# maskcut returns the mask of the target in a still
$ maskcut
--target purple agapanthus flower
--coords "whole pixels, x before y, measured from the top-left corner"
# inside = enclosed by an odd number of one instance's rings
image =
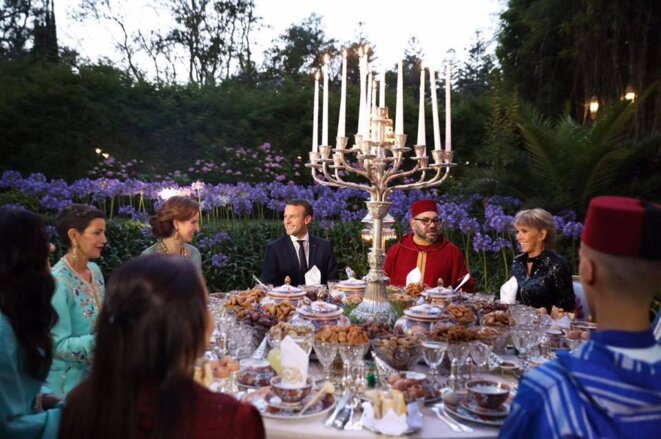
[[[217,253],[212,256],[211,264],[215,267],[220,268],[226,266],[229,261],[229,257],[228,256],[221,253]]]

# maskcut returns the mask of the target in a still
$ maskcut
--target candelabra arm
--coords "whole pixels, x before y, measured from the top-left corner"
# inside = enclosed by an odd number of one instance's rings
[[[441,178],[439,178],[441,172],[441,168],[439,168],[436,175],[428,181],[422,183],[416,182],[418,183],[395,185],[388,188],[385,195],[389,197],[392,192],[396,190],[424,189],[431,187],[436,186],[444,182],[449,176],[450,168],[446,168],[445,172]]]
[[[368,173],[355,166],[353,166],[349,163],[346,160],[344,154],[343,154],[341,158],[341,165],[349,171],[357,174],[369,179],[369,177]]]
[[[351,188],[360,190],[372,193],[373,189],[371,186],[358,184],[359,183],[348,182],[341,180],[337,180],[327,172],[326,164],[324,164],[323,174],[326,180],[321,180],[317,174],[318,170],[314,167],[312,167],[312,176],[314,181],[322,185],[331,186],[341,188]]]
[[[392,181],[398,179],[404,178],[415,174],[420,171],[420,166],[418,162],[411,170],[398,173],[396,173],[397,169],[393,169],[392,172],[388,172],[385,181],[386,185]]]

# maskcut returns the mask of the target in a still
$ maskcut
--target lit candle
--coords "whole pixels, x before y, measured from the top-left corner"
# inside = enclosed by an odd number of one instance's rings
[[[435,150],[441,150],[440,133],[438,111],[437,96],[436,87],[435,72],[433,68],[430,68],[430,86],[431,90],[433,125],[434,147]]]
[[[364,118],[365,104],[366,94],[365,71],[365,59],[362,47],[358,48],[359,60],[359,65],[360,87],[360,93],[358,127],[357,134],[362,135],[364,131]]]
[[[386,106],[385,101],[385,95],[386,81],[385,83],[386,71],[385,67],[384,65],[383,70],[381,75],[379,94],[379,107],[383,107],[382,108]]]
[[[312,149],[312,152],[318,152],[318,124],[319,90],[319,72],[316,72],[315,78],[314,97],[313,123]]]
[[[420,86],[419,109],[418,137],[416,145],[426,145],[425,120],[424,95],[425,73],[425,67],[421,64]]]
[[[342,78],[341,87],[341,97],[339,117],[338,126],[338,132],[337,137],[345,137],[346,105],[346,91],[347,69],[347,54],[346,49],[343,53]]]
[[[328,145],[328,119],[329,87],[328,75],[329,63],[330,56],[327,53],[324,57],[323,73],[324,79],[323,111],[322,116],[322,145]]]
[[[401,60],[398,67],[397,87],[396,96],[396,113],[395,130],[395,134],[403,134],[403,68]]]
[[[446,94],[445,98],[446,110],[446,151],[451,151],[451,67],[449,63],[446,66],[446,78],[445,90]]]

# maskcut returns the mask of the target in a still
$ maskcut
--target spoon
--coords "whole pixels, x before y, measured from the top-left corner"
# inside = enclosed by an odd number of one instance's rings
[[[467,273],[460,282],[457,287],[454,288],[454,291],[458,291],[470,278],[471,277],[470,273]]]
[[[309,401],[302,409],[299,414],[302,415],[320,399],[323,394],[330,393],[334,393],[335,390],[333,384],[327,381],[322,386],[320,389]]]

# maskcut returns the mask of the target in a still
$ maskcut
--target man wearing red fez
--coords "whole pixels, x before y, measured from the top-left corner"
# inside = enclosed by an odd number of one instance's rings
[[[387,252],[384,269],[385,273],[390,277],[390,284],[398,286],[406,286],[408,274],[417,267],[420,272],[420,279],[426,286],[435,287],[441,278],[446,287],[456,286],[468,272],[463,254],[459,248],[444,237],[441,233],[441,220],[438,214],[436,203],[432,200],[420,200],[412,203],[410,226],[413,232],[404,236],[399,243],[392,246]],[[474,292],[474,285],[472,277],[462,289],[469,292]]]
[[[590,203],[581,240],[579,272],[582,284],[597,327],[587,340],[571,353],[559,352],[556,360],[548,362],[526,373],[521,382],[509,416],[502,428],[500,437],[541,438],[552,437],[593,438],[644,438],[661,437],[661,342],[655,339],[649,320],[650,305],[661,285],[661,206],[625,197],[605,196],[594,198]]]

